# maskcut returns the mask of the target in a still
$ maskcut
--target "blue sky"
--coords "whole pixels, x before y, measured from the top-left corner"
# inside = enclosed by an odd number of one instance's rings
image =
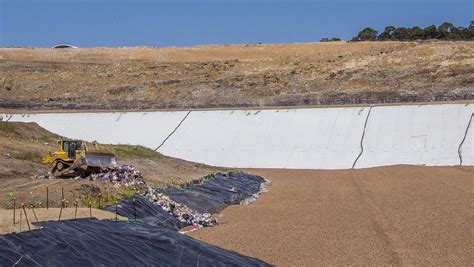
[[[346,40],[356,35],[358,31],[365,27],[370,26],[380,31],[387,25],[410,27],[415,25],[426,26],[449,21],[458,26],[467,26],[470,20],[474,20],[474,1],[469,0],[410,0],[353,0],[292,0],[193,0],[49,0],[0,0],[0,46],[18,46],[49,47],[58,43],[69,43],[80,47],[155,46],[186,46],[208,44],[264,43],[310,42],[318,41],[324,37],[338,37]]]

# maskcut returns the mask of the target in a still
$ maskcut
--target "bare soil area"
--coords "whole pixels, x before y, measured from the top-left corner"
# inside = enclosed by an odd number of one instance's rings
[[[93,109],[98,110],[115,109],[119,110],[177,108],[182,109],[199,108],[255,107],[385,103],[474,100],[474,42],[456,42],[426,41],[422,42],[366,42],[348,43],[344,42],[266,45],[238,45],[204,46],[185,48],[153,48],[147,47],[123,48],[60,49],[0,48],[0,108],[75,110]]]
[[[77,214],[74,206],[69,208],[66,208],[61,211],[59,208],[37,208],[33,209],[29,208],[25,208],[25,211],[21,209],[12,210],[0,209],[0,234],[3,234],[15,232],[17,233],[29,230],[28,226],[28,222],[31,229],[32,230],[37,229],[39,225],[35,225],[36,222],[41,222],[55,220],[68,220],[78,218],[90,218],[91,216],[98,219],[110,219],[115,220],[115,213],[109,212],[104,210],[84,208],[77,208]],[[117,220],[125,220],[128,219],[121,216],[117,216]],[[15,211],[15,224],[13,221],[13,214]],[[58,217],[61,212],[61,218]],[[26,217],[24,216],[25,212],[26,210]]]
[[[231,206],[224,211],[219,226],[189,233],[192,237],[281,266],[361,265],[470,265],[474,260],[474,248],[472,227],[474,190],[474,167],[443,167],[394,166],[368,169],[328,171],[314,170],[246,170],[251,173],[261,175],[272,181],[270,191],[248,206]]]

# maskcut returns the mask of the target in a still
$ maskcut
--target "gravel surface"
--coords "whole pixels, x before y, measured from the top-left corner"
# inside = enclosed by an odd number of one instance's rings
[[[261,175],[272,181],[270,192],[266,193],[253,204],[246,206],[232,206],[223,211],[219,226],[189,233],[192,237],[278,265],[332,265],[378,264],[468,265],[474,263],[473,232],[474,167],[442,167],[394,166],[368,169],[328,171],[316,170],[248,170],[252,174]]]

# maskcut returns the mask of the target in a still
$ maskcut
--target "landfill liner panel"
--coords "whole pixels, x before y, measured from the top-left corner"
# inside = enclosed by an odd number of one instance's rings
[[[239,172],[230,172],[228,173],[220,173],[209,175],[203,178],[202,182],[189,185],[183,188],[179,188],[171,187],[163,190],[163,194],[167,195],[171,200],[181,203],[198,212],[217,213],[228,207],[226,206],[237,204],[259,192],[262,184],[266,181],[263,177]]]
[[[42,223],[41,229],[15,234],[0,235],[0,261],[2,266],[156,266],[250,266],[269,266],[265,262],[249,257],[202,242],[165,227],[155,226],[138,221],[119,221],[88,219],[80,219],[67,221],[53,221]]]
[[[120,215],[128,218],[131,220],[137,220],[145,222],[152,225],[165,227],[171,229],[177,230],[181,228],[187,226],[182,223],[176,218],[168,212],[156,205],[151,202],[146,198],[138,194],[136,194],[131,198],[121,201],[121,203],[116,206],[110,206],[105,209],[111,212],[116,212]]]
[[[143,197],[137,194],[130,198],[121,202],[117,207],[113,206],[108,207],[105,209],[114,213],[116,209],[119,215],[135,220],[139,220],[154,225],[160,225],[172,229],[178,229],[191,225],[196,228],[216,225],[218,223],[216,219],[212,217],[212,213],[218,213],[230,205],[238,204],[245,200],[256,198],[261,191],[261,186],[266,181],[263,177],[232,171],[234,172],[212,174],[207,176],[200,180],[184,186],[176,187],[169,187],[165,189],[155,189],[149,188]]]

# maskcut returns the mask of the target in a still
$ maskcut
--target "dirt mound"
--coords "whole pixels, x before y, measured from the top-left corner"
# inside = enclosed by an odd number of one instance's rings
[[[336,42],[330,43],[288,44],[278,45],[242,45],[208,46],[185,48],[131,48],[53,49],[0,49],[0,108],[65,109],[126,109],[282,106],[322,104],[349,104],[366,103],[462,100],[474,99],[474,42],[360,42],[354,43]]]

